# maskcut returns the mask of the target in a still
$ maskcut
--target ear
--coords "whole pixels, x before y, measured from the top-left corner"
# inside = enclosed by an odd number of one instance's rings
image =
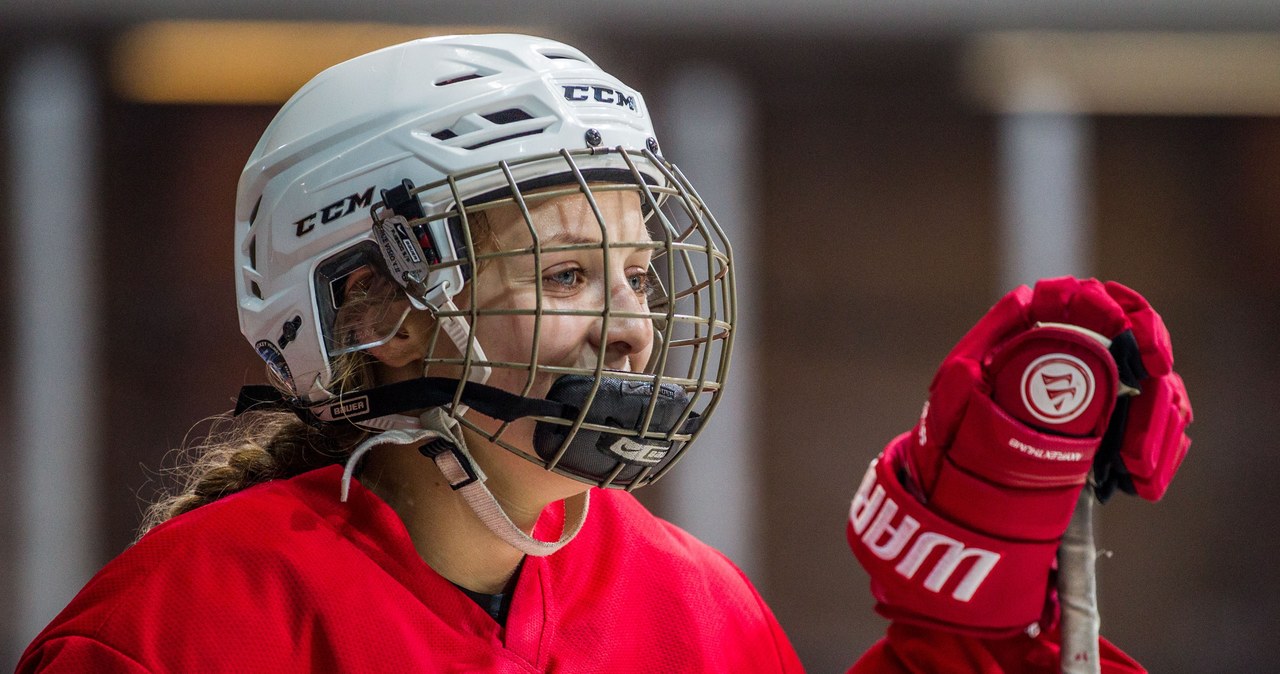
[[[358,341],[364,343],[386,340],[383,344],[367,349],[368,353],[383,365],[392,368],[401,368],[419,361],[424,357],[430,329],[431,318],[423,312],[411,311],[399,325],[390,322],[400,318],[407,302],[402,299],[396,299],[389,308],[381,302],[373,302],[362,310],[370,314],[386,313],[388,321],[379,321],[375,316],[361,317],[355,320],[355,336]],[[368,267],[360,267],[347,277],[345,284],[348,298],[361,292],[381,295],[376,285],[389,282]],[[386,332],[395,329],[389,340]]]

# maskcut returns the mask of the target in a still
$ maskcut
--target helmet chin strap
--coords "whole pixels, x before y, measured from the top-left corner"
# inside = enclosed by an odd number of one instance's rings
[[[528,535],[513,522],[484,483],[487,478],[468,451],[457,419],[445,411],[446,407],[433,407],[417,417],[401,414],[394,414],[362,421],[361,425],[383,430],[356,447],[346,463],[341,485],[341,501],[346,502],[355,467],[366,452],[384,444],[410,445],[426,441],[419,450],[433,461],[453,490],[457,491],[486,528],[506,543],[527,555],[544,556],[554,553],[574,538],[585,521],[589,506],[589,492],[585,491],[565,500],[565,518],[561,536],[557,541],[543,541]],[[482,362],[486,359],[482,347],[472,335],[467,321],[461,316],[440,317],[443,328],[460,352],[466,353],[469,345],[473,356]],[[488,365],[470,370],[468,380],[484,385],[492,372]],[[458,311],[449,298],[441,306],[447,310]],[[460,404],[455,415],[463,415],[469,408]]]
[[[468,451],[458,422],[440,407],[429,409],[418,418],[420,427],[415,429],[397,428],[385,431],[362,442],[352,453],[346,464],[341,484],[341,501],[346,502],[355,467],[364,454],[376,447],[387,444],[410,445],[426,441],[419,451],[433,460],[452,488],[459,493],[470,508],[488,529],[506,543],[527,555],[544,556],[554,553],[574,538],[585,521],[589,507],[589,491],[584,491],[565,500],[565,520],[560,538],[555,541],[542,541],[527,534],[512,521],[484,483],[487,479]]]

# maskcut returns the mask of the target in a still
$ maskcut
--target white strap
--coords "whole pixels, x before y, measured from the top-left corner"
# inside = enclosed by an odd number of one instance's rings
[[[355,448],[346,462],[342,479],[340,500],[345,503],[348,499],[350,482],[353,476],[355,467],[364,454],[375,447],[385,444],[410,445],[423,440],[439,437],[435,432],[418,429],[398,429],[384,431],[367,439]]]
[[[470,455],[460,433],[457,420],[446,414],[443,408],[433,408],[419,417],[423,428],[395,428],[370,437],[358,445],[347,460],[341,484],[341,501],[346,503],[355,467],[364,454],[375,447],[385,444],[408,445],[428,440],[440,439],[450,444],[457,451],[442,451],[434,457],[434,462],[449,483],[460,495],[484,525],[503,541],[525,554],[540,557],[554,553],[574,538],[585,522],[589,508],[589,491],[566,499],[564,503],[565,517],[561,537],[555,541],[542,541],[527,534],[514,523],[484,484],[487,478]]]
[[[416,417],[403,414],[391,414],[358,422],[358,425],[367,430],[375,430],[382,431],[395,429],[410,430],[416,430],[421,428],[420,420]]]
[[[435,455],[434,460],[444,476],[488,529],[509,545],[528,555],[542,557],[556,552],[574,538],[584,524],[589,508],[589,491],[564,500],[565,517],[561,537],[555,541],[542,541],[527,534],[514,523],[484,484],[485,479],[467,450],[456,421],[438,407],[422,415],[422,423],[444,441],[452,444],[458,451],[446,451]],[[469,464],[477,476],[473,479],[463,464],[463,459]]]
[[[589,506],[589,491],[565,499],[565,520],[560,538],[555,541],[542,541],[527,534],[510,519],[481,479],[472,480],[460,463],[455,452],[445,452],[435,456],[435,462],[451,485],[464,484],[455,488],[485,526],[506,543],[528,555],[541,557],[549,555],[557,551],[574,538],[585,521]]]

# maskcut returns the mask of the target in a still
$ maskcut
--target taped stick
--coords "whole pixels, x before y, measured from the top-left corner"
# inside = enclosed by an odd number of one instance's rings
[[[1061,671],[1065,674],[1096,674],[1100,673],[1099,646],[1100,616],[1098,610],[1096,584],[1096,549],[1093,532],[1093,511],[1095,500],[1094,489],[1090,481],[1082,490],[1058,553],[1059,569],[1057,582],[1062,615],[1061,638]]]

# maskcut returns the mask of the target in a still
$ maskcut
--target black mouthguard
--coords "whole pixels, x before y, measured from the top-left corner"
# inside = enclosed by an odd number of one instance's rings
[[[680,386],[664,384],[657,389],[657,399],[649,426],[644,430],[650,437],[580,428],[556,465],[557,470],[600,484],[607,482],[607,486],[627,487],[643,473],[646,482],[677,456],[685,441],[652,436],[670,436],[691,398]],[[638,432],[655,393],[655,384],[603,376],[583,422]],[[583,409],[595,381],[591,376],[567,375],[555,381],[546,399]],[[540,420],[534,434],[535,450],[542,459],[551,462],[560,450],[570,430],[570,426]],[[691,435],[700,427],[701,417],[691,412],[676,434]]]

